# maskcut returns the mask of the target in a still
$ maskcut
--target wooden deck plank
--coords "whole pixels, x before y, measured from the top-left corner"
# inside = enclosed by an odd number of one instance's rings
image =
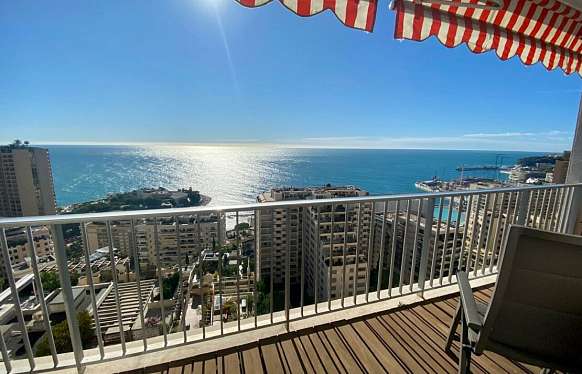
[[[385,346],[392,352],[396,359],[406,371],[414,373],[423,371],[423,363],[419,361],[416,356],[407,350],[407,349],[398,338],[391,329],[390,329],[382,322],[381,317],[367,319],[366,323],[370,326],[371,330],[375,331],[377,335]]]
[[[403,373],[407,372],[407,368],[402,366],[400,362],[392,351],[389,346],[385,344],[380,336],[378,336],[378,332],[366,321],[360,321],[350,324],[358,334],[361,340],[365,341],[368,348],[373,352],[375,352],[375,357],[380,363],[384,369],[391,373]]]
[[[239,353],[235,352],[224,356],[222,356],[222,364],[223,372],[226,373],[231,373],[233,374],[240,373]]]
[[[310,365],[316,373],[326,372],[326,370],[331,371],[339,372],[340,369],[335,361],[333,360],[324,347],[319,337],[316,333],[312,333],[312,334],[300,336],[299,339],[301,345],[308,357]]]
[[[386,368],[384,368],[364,340],[361,339],[350,323],[346,325],[338,326],[335,331],[343,338],[343,340],[348,342],[347,346],[350,348],[354,355],[367,372],[378,373],[387,372]]]
[[[204,362],[202,361],[195,361],[192,368],[192,374],[203,374],[204,372],[204,368],[203,366]]]
[[[441,336],[435,331],[431,325],[422,320],[417,319],[409,310],[404,310],[394,315],[394,316],[415,341],[424,347],[425,352],[433,355],[438,362],[441,369],[446,372],[456,371],[457,365],[457,360],[444,351],[445,337]]]
[[[258,347],[254,347],[242,351],[242,355],[243,367],[245,373],[251,373],[251,374],[263,372],[263,367],[261,362],[261,358],[260,351]]]
[[[297,372],[301,367],[304,372],[303,364],[304,365],[300,358],[292,339],[286,339],[279,342],[278,346],[280,353],[283,362],[287,372]]]
[[[430,349],[424,344],[419,344],[420,342],[414,340],[414,338],[406,331],[407,329],[403,327],[398,319],[396,319],[395,315],[389,314],[382,316],[382,318],[388,328],[392,330],[396,337],[409,352],[416,357],[418,362],[422,364],[425,372],[431,373],[436,373],[445,369],[439,367],[441,366],[438,359],[431,354],[426,353]]]
[[[328,351],[335,355],[336,359],[341,363],[344,370],[351,374],[352,373],[363,373],[360,364],[343,342],[341,338],[333,328],[318,332],[318,334],[324,343],[328,350]]]
[[[217,372],[217,363],[216,358],[212,358],[204,361],[203,366],[204,374],[216,374]]]
[[[309,374],[318,372],[312,362],[299,337],[294,337],[291,339],[299,359],[301,361],[304,372],[309,373]],[[324,372],[323,367],[319,367],[320,372]]]
[[[261,344],[260,348],[261,354],[264,364],[265,370],[269,373],[280,373],[284,372],[284,368],[277,348],[276,343],[271,343],[267,344]]]

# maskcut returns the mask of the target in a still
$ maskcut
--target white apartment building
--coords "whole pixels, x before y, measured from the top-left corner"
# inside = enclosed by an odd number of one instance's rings
[[[157,237],[160,253],[160,261],[166,265],[176,265],[180,259],[184,264],[187,255],[190,262],[206,248],[223,245],[225,241],[225,217],[218,218],[216,214],[202,216],[183,216],[179,218],[179,230],[176,229],[176,223],[173,218],[159,219],[157,223]],[[153,221],[149,220],[135,223],[135,234],[137,251],[141,263],[152,264],[157,264],[155,225]],[[130,224],[126,221],[111,223],[111,230],[114,247],[118,249],[121,256],[133,256],[132,248],[133,242]],[[86,243],[90,253],[109,244],[106,226],[103,222],[90,222],[86,228],[87,238]],[[177,256],[179,251],[182,257]]]
[[[46,149],[21,145],[0,146],[0,217],[34,216],[39,215],[50,215],[56,213],[56,204],[51,167],[48,150]]]

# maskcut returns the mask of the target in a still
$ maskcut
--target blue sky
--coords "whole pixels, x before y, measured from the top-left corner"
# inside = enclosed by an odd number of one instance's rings
[[[582,88],[580,76],[565,76],[559,69],[549,73],[540,65],[525,68],[517,59],[501,62],[492,52],[475,56],[463,46],[449,50],[433,39],[421,43],[393,40],[394,16],[385,0],[380,0],[375,30],[371,34],[346,28],[329,12],[309,18],[299,18],[276,1],[258,9],[246,9],[232,0],[177,0],[149,1],[137,0],[49,1],[21,0],[0,2],[0,142],[21,138],[36,143],[217,143],[268,143],[324,147],[489,149],[559,151],[570,147]]]

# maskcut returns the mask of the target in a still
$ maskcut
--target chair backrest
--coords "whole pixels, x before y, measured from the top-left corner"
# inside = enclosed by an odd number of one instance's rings
[[[496,286],[475,349],[479,352],[491,350],[518,360],[548,367],[582,369],[582,237],[548,232],[519,226],[511,226],[505,241],[505,250]]]

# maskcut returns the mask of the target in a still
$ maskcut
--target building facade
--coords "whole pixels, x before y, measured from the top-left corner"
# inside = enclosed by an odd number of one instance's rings
[[[215,214],[204,216],[180,216],[178,226],[173,218],[165,218],[159,219],[156,227],[153,221],[140,221],[135,224],[135,235],[136,247],[140,263],[151,264],[157,264],[156,237],[156,228],[161,263],[165,265],[176,265],[180,261],[186,261],[186,255],[191,263],[206,248],[223,245],[225,241],[225,216],[219,217]],[[126,221],[111,223],[111,231],[113,242],[113,247],[118,249],[121,256],[133,256],[133,237],[130,224]],[[109,242],[106,225],[101,222],[92,222],[86,225],[86,246],[91,253],[100,248],[109,246]]]
[[[41,148],[22,145],[0,146],[0,216],[7,217],[51,215],[56,213],[56,204],[51,165],[48,150]]]
[[[317,295],[320,299],[352,295],[365,289],[369,236],[372,211],[370,203],[343,204],[339,202],[332,206],[328,205],[270,209],[260,209],[257,217],[258,239],[256,254],[257,260],[256,264],[258,275],[261,279],[267,279],[272,275],[274,284],[284,283],[287,261],[289,261],[289,278],[292,285],[300,284],[303,269],[305,291],[309,295]],[[259,195],[258,202],[283,201],[368,196],[367,192],[352,186],[333,187],[328,185],[323,187],[293,188],[274,189]]]

